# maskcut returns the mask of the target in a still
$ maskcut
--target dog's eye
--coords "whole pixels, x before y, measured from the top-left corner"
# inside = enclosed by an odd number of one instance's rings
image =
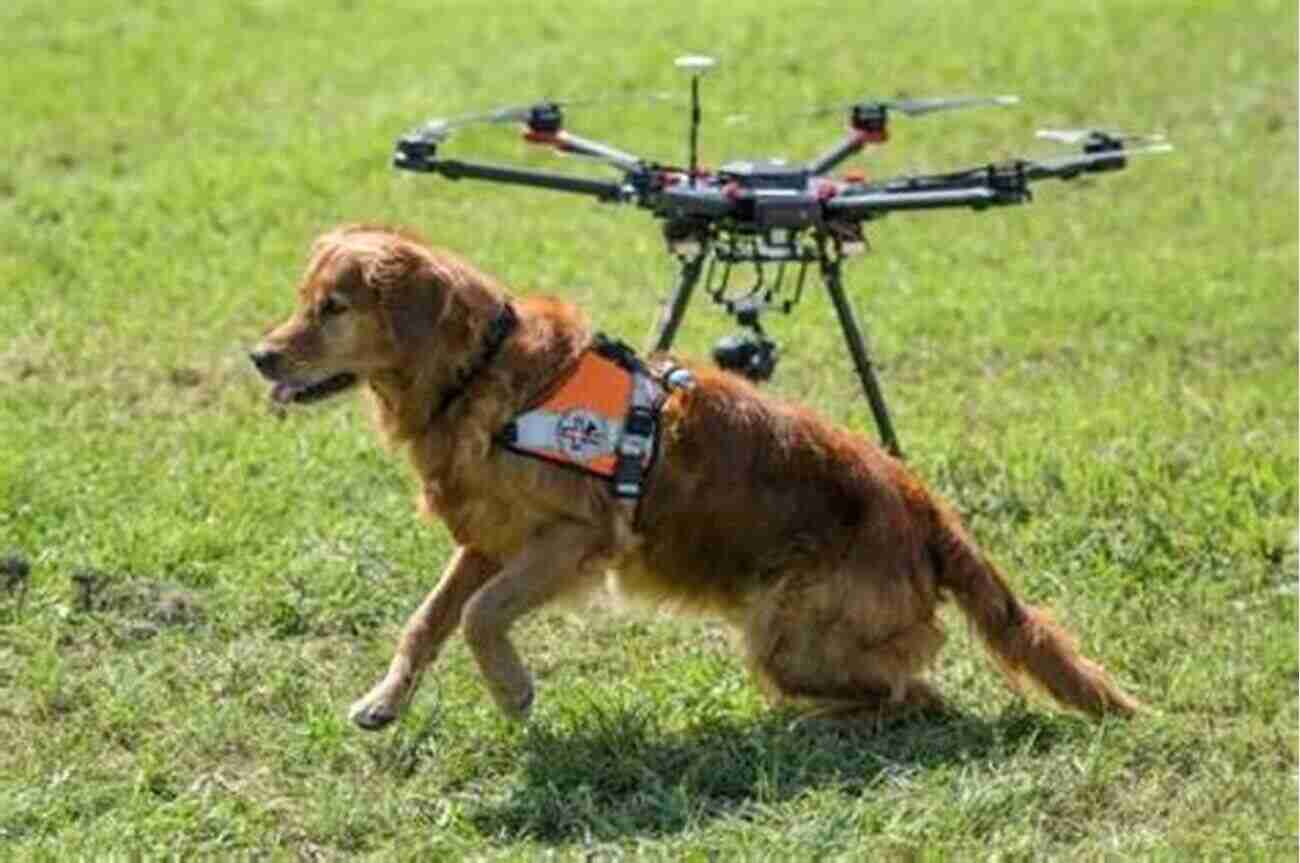
[[[347,307],[331,295],[326,297],[320,304],[318,308],[319,315],[323,318],[331,317],[340,314],[345,311]]]

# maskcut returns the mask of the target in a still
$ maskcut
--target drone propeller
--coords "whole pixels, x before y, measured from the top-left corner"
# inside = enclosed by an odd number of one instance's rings
[[[1119,132],[1094,129],[1065,130],[1061,129],[1044,129],[1035,134],[1039,138],[1075,145],[1082,145],[1083,153],[1065,156],[1055,156],[1035,161],[1039,164],[1054,168],[1074,164],[1096,164],[1098,170],[1118,159],[1130,156],[1169,152],[1174,149],[1162,134],[1137,135]]]
[[[802,113],[803,116],[820,116],[854,108],[859,105],[871,105],[897,111],[908,116],[917,116],[942,111],[985,106],[1005,106],[1019,104],[1019,96],[1011,95],[992,96],[923,98],[889,99],[877,99],[865,98],[852,102],[816,108]]]
[[[675,98],[666,93],[649,93],[624,96],[611,96],[556,100],[543,100],[528,104],[505,106],[487,111],[464,114],[446,118],[435,118],[421,127],[421,133],[431,138],[444,139],[455,129],[470,125],[483,124],[529,123],[551,119],[557,123],[562,108],[603,104],[670,101]]]
[[[1111,141],[1126,145],[1132,143],[1141,147],[1158,145],[1166,143],[1166,136],[1161,133],[1137,134],[1110,130],[1090,129],[1040,129],[1035,132],[1036,138],[1068,144]]]
[[[1134,156],[1139,156],[1172,152],[1174,147],[1165,141],[1131,147],[1119,147],[1111,149],[1088,151],[1081,154],[1057,155],[1026,160],[1031,163],[1052,170],[1056,170],[1067,166],[1108,163]]]
[[[535,110],[542,109],[549,105],[556,109],[570,102],[543,102],[527,105],[507,106],[483,112],[464,114],[448,118],[436,118],[429,121],[421,128],[421,132],[430,137],[445,138],[454,129],[472,124],[489,123],[525,122]]]

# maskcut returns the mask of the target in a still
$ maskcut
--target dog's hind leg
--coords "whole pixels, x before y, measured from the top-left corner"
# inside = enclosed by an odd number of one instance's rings
[[[748,664],[768,690],[781,700],[793,701],[811,707],[805,718],[870,718],[878,721],[899,714],[920,710],[938,712],[944,709],[942,698],[918,676],[933,661],[945,639],[928,603],[898,602],[899,595],[868,596],[862,587],[845,595],[846,582],[832,577],[803,588],[793,579],[757,607],[744,632]]]
[[[462,616],[463,634],[474,655],[493,698],[501,710],[512,718],[521,718],[527,714],[534,697],[532,679],[508,637],[509,628],[519,618],[554,599],[600,577],[604,569],[599,564],[603,537],[590,527],[572,522],[550,525],[533,538],[520,554],[506,564],[502,571],[479,590],[465,606]]]
[[[944,640],[942,632],[934,624],[918,623],[883,642],[871,645],[859,642],[844,657],[844,667],[834,667],[824,656],[776,657],[766,670],[782,694],[810,706],[805,718],[867,719],[879,722],[895,716],[919,712],[944,712],[944,702],[929,684],[916,675],[936,654]]]
[[[384,727],[397,717],[417,686],[421,673],[433,661],[442,645],[459,623],[464,605],[479,589],[502,569],[499,563],[474,549],[462,547],[455,552],[437,586],[410,617],[404,629],[385,677],[351,707],[349,716],[357,725],[370,730]]]

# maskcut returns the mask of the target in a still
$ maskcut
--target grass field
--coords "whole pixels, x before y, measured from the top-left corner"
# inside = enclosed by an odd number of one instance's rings
[[[0,552],[30,561],[30,578],[0,573],[0,858],[54,859],[259,854],[288,859],[945,859],[1295,859],[1297,839],[1297,15],[1294,2],[842,3],[476,3],[232,2],[209,4],[8,1],[0,10]],[[587,305],[602,328],[641,343],[673,269],[646,214],[526,191],[400,175],[387,166],[392,139],[427,116],[548,97],[686,89],[671,58],[703,50],[723,63],[705,85],[704,160],[817,153],[836,138],[839,121],[788,117],[799,108],[872,95],[1018,92],[1022,107],[896,121],[892,144],[865,163],[871,171],[956,167],[1031,151],[1035,126],[1098,123],[1168,133],[1178,150],[1093,181],[1040,186],[1032,207],[891,217],[872,231],[876,253],[847,269],[911,466],[952,501],[1027,598],[1048,604],[1153,712],[1139,721],[1092,724],[1008,693],[955,614],[935,680],[960,715],[868,729],[788,726],[761,702],[714,622],[570,611],[538,615],[518,628],[517,643],[539,679],[538,707],[524,727],[500,719],[456,640],[396,728],[371,736],[351,728],[344,711],[384,669],[395,634],[451,552],[446,533],[417,523],[405,467],[379,451],[356,401],[277,418],[244,355],[265,325],[286,310],[311,237],[340,220],[410,223],[526,292],[556,293]],[[787,349],[773,386],[868,434],[874,432],[825,297],[813,292],[794,316],[769,323]],[[667,160],[683,158],[686,114],[682,106],[632,104],[570,112],[570,127]],[[454,153],[582,171],[488,129],[459,137]],[[730,325],[700,299],[678,345],[700,356]]]

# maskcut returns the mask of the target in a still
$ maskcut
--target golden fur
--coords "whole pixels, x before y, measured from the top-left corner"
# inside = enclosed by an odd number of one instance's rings
[[[297,312],[265,337],[254,356],[282,399],[342,372],[354,374],[372,402],[377,427],[390,444],[404,451],[421,483],[421,510],[445,524],[459,545],[439,583],[408,621],[387,674],[352,709],[352,718],[365,728],[381,727],[396,717],[445,639],[460,625],[494,699],[508,715],[521,716],[533,701],[532,681],[507,635],[512,622],[549,601],[588,588],[609,574],[618,591],[668,607],[717,614],[737,631],[747,665],[767,693],[832,713],[878,715],[903,707],[940,707],[940,699],[920,677],[945,640],[935,610],[944,598],[954,597],[1011,681],[1034,680],[1063,705],[1094,715],[1132,713],[1138,705],[1111,682],[1102,668],[1079,656],[1070,639],[1045,613],[1015,599],[1003,577],[966,536],[954,514],[893,459],[862,438],[715,369],[695,368],[696,387],[672,393],[662,411],[661,451],[639,509],[612,496],[608,483],[510,452],[493,444],[493,433],[543,393],[589,343],[589,327],[574,306],[547,298],[514,300],[520,324],[462,395],[435,417],[435,407],[482,355],[484,340],[508,296],[502,285],[451,254],[430,249],[411,234],[368,226],[346,226],[317,241],[301,285]]]

